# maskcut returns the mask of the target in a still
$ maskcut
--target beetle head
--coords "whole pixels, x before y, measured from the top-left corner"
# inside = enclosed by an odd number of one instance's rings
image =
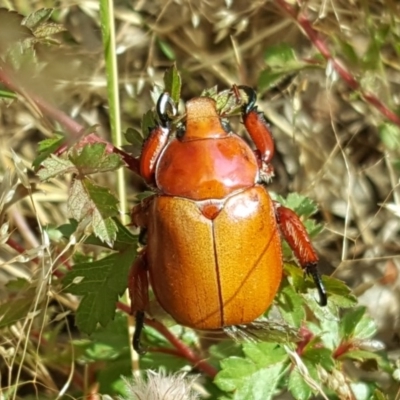
[[[223,127],[219,116],[217,112],[215,100],[208,97],[199,97],[191,100],[186,103],[186,127],[185,132],[181,139],[183,141],[187,141],[200,139],[219,138],[228,136],[228,134]]]

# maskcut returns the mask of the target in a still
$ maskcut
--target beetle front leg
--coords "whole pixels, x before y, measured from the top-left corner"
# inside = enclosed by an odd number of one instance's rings
[[[271,163],[275,150],[274,140],[268,124],[263,113],[257,111],[256,100],[256,92],[251,88],[247,86],[238,86],[238,88],[244,91],[247,96],[247,100],[242,109],[242,119],[245,126],[256,147],[256,153],[259,163],[261,176],[261,180],[268,182],[270,181],[274,174],[273,168]]]
[[[176,109],[172,100],[168,93],[163,93],[157,102],[156,109],[160,122],[160,124],[153,128],[150,132],[148,137],[144,143],[140,158],[139,166],[140,174],[148,184],[155,184],[155,179],[154,179],[156,163],[163,149],[167,143],[170,132],[169,126],[170,122],[167,110],[167,106],[170,106],[173,115],[176,115]]]
[[[327,305],[327,296],[325,288],[321,280],[317,267],[319,259],[311,243],[307,232],[302,222],[295,212],[290,209],[283,206],[276,202],[274,202],[275,213],[278,224],[282,235],[288,243],[305,272],[313,278],[319,294],[319,301],[321,306]]]
[[[135,331],[133,339],[133,349],[139,354],[144,354],[145,351],[141,348],[140,341],[141,333],[143,328],[145,311],[148,308],[149,300],[148,286],[149,288],[146,255],[144,250],[137,258],[129,273],[128,282],[128,289],[131,302],[131,312],[135,317],[136,324],[135,327]]]

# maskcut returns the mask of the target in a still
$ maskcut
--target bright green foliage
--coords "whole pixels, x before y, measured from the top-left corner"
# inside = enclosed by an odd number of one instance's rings
[[[26,25],[29,29],[33,30],[37,28],[44,23],[48,21],[52,14],[53,10],[52,8],[42,8],[30,14],[22,20],[22,25]]]
[[[176,60],[176,56],[174,51],[172,47],[165,41],[159,38],[157,38],[157,42],[161,50],[167,58],[171,61],[172,61]]]
[[[44,140],[39,143],[38,150],[38,155],[32,164],[32,165],[36,170],[40,165],[40,164],[59,148],[64,143],[65,139],[63,135],[59,134],[55,134],[53,137]]]
[[[71,150],[68,154],[67,158],[63,157],[58,157],[52,154],[41,163],[41,168],[38,172],[40,179],[44,181],[67,173],[74,173],[83,176],[101,172],[105,172],[115,170],[123,165],[120,157],[116,154],[108,154],[105,143],[96,143],[94,144],[87,145],[77,150]],[[44,148],[42,156],[50,154],[50,148],[54,148],[61,139],[40,145]]]
[[[277,301],[279,305],[279,309],[282,316],[287,323],[299,329],[305,318],[305,311],[303,302],[302,298],[300,294],[296,292],[294,287],[288,284],[286,279],[281,286],[281,289],[278,296]]]
[[[164,90],[169,93],[170,97],[171,97],[175,104],[178,104],[180,99],[181,85],[182,85],[181,80],[181,78],[179,74],[175,64],[166,70],[166,71],[164,75]]]
[[[141,132],[140,131],[133,128],[129,127],[124,134],[126,141],[134,146],[135,149],[141,149],[141,148],[143,144],[143,136]]]
[[[283,349],[272,343],[265,343],[251,344],[249,343],[242,346],[245,354],[245,358],[235,357],[231,357],[225,360],[221,361],[221,371],[216,377],[215,382],[219,388],[226,392],[233,392],[231,399],[237,400],[241,399],[266,400],[271,399],[275,392],[278,385],[279,381],[288,365],[288,357]]]
[[[123,293],[127,286],[128,272],[136,256],[136,245],[126,248],[124,252],[112,254],[102,259],[93,262],[78,264],[67,274],[63,280],[63,285],[66,290],[73,294],[83,296],[76,314],[76,323],[80,330],[88,334],[93,333],[98,323],[104,327],[114,318],[117,300]]]
[[[111,171],[115,170],[122,166],[123,164],[120,157],[116,154],[109,154],[106,150],[106,145],[102,143],[96,143],[91,145],[87,145],[77,151],[73,151],[69,156],[70,161],[73,163],[80,175],[88,175],[96,173]]]
[[[39,178],[43,181],[48,180],[55,177],[66,174],[76,172],[76,168],[72,162],[68,159],[58,157],[50,153],[50,157],[46,158],[41,165],[43,166],[38,172]]]
[[[400,148],[400,128],[397,126],[393,124],[388,122],[383,122],[379,127],[379,129],[380,137],[384,145],[390,150],[399,150]]]
[[[90,334],[96,329],[97,324],[106,327],[115,316],[116,302],[126,288],[128,272],[136,257],[137,238],[130,233],[117,219],[114,222],[118,229],[117,235],[114,244],[114,250],[119,251],[96,261],[76,263],[72,270],[67,273],[63,280],[63,285],[66,291],[83,297],[76,314],[76,322],[79,328],[84,332]],[[86,243],[94,245],[103,245],[96,237],[92,236],[87,239]],[[74,231],[74,223],[71,227],[65,226],[62,231],[68,235]]]
[[[117,228],[115,221],[111,218],[118,215],[118,199],[111,193],[109,189],[102,187],[85,177],[90,174],[115,170],[123,164],[120,157],[115,154],[108,154],[105,143],[89,144],[76,150],[73,149],[67,153],[67,157],[57,157],[52,154],[47,158],[42,161],[38,174],[41,180],[45,180],[69,173],[74,173],[78,176],[73,182],[70,189],[68,204],[68,216],[82,224],[81,227],[86,233],[93,233],[103,241],[111,245],[116,238]],[[43,159],[50,153],[50,149],[57,147],[61,138],[58,138],[40,145],[44,152],[39,156]]]
[[[283,43],[275,46],[272,46],[266,50],[264,57],[266,68],[260,74],[258,83],[259,91],[263,91],[271,88],[277,85],[289,75],[309,66],[306,63],[298,59],[293,48],[287,44]]]
[[[318,211],[317,205],[311,199],[297,193],[291,193],[285,198],[281,196],[276,196],[277,201],[284,206],[289,208],[296,212],[297,215],[307,218],[314,214]]]
[[[155,114],[153,110],[149,110],[143,115],[141,129],[145,138],[149,135],[151,131],[157,124]]]
[[[306,400],[310,398],[312,394],[312,390],[305,380],[303,376],[299,373],[299,368],[296,366],[291,372],[289,376],[288,384],[288,388],[291,393],[296,400]]]
[[[103,241],[111,245],[116,237],[117,227],[112,218],[118,215],[118,201],[114,195],[107,189],[96,184],[86,178],[84,179],[75,179],[70,190],[70,196],[68,204],[68,212],[70,217],[80,222],[85,226],[85,231],[92,232]]]

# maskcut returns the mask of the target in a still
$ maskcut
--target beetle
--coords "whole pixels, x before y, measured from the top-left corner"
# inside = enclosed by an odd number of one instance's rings
[[[250,323],[262,315],[271,304],[279,288],[283,272],[281,236],[286,240],[304,271],[313,278],[318,290],[320,305],[327,305],[327,295],[317,269],[318,258],[303,224],[295,212],[272,200],[264,184],[273,174],[271,162],[274,152],[274,141],[265,117],[256,107],[256,92],[248,86],[236,86],[246,94],[247,100],[241,109],[242,121],[256,147],[255,151],[223,122],[217,112],[215,101],[209,97],[198,97],[186,102],[186,118],[183,126],[173,137],[168,110],[175,115],[176,110],[168,92],[161,95],[156,106],[159,122],[151,131],[143,146],[140,158],[140,174],[147,184],[157,191],[132,210],[132,223],[146,232],[147,242],[131,269],[128,284],[131,301],[131,310],[136,319],[136,327],[133,344],[136,351],[141,353],[140,336],[149,302],[149,282],[160,305],[181,325],[200,330],[211,330]]]

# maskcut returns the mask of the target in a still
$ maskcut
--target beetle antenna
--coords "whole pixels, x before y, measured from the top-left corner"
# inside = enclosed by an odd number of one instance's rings
[[[168,127],[170,120],[170,115],[174,116],[177,114],[177,110],[173,101],[168,92],[164,92],[159,98],[156,105],[156,110],[161,122],[161,123],[163,127]],[[166,109],[169,105],[170,110]]]
[[[255,109],[256,99],[257,101],[257,96],[256,91],[252,88],[248,86],[242,85],[238,85],[237,88],[244,91],[247,97],[247,101],[243,104],[243,109],[246,114]]]

